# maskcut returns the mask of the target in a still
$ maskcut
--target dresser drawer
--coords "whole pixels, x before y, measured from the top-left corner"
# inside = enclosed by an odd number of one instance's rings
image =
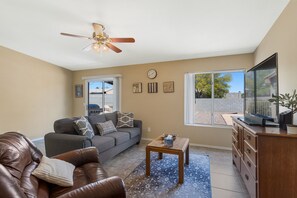
[[[237,150],[239,148],[238,143],[238,142],[232,135],[232,143],[236,148]]]
[[[245,129],[244,130],[244,140],[248,142],[250,146],[251,145],[256,151],[257,147],[257,136],[256,136],[249,131]]]
[[[238,142],[238,132],[232,128],[232,135]]]
[[[257,185],[256,180],[252,177],[247,168],[245,163],[242,160],[241,172],[241,176],[251,197],[252,198],[256,198],[257,189]]]
[[[250,146],[246,140],[244,142],[244,155],[247,155],[252,162],[253,163],[256,165],[257,163],[257,152]]]
[[[238,153],[237,149],[233,144],[232,147],[232,153],[233,163],[237,168],[240,172],[241,166],[241,162],[240,157],[242,156]]]
[[[249,155],[244,155],[243,159],[246,165],[246,167],[250,173],[254,178],[256,181],[257,179],[257,167],[248,156]]]

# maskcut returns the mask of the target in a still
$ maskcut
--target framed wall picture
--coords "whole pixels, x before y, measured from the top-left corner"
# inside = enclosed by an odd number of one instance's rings
[[[166,93],[173,93],[174,91],[174,81],[166,81],[168,82],[163,82],[163,92]]]
[[[142,93],[142,83],[140,82],[136,82],[138,83],[133,83],[132,90],[133,88],[133,93]]]
[[[80,98],[83,97],[83,85],[82,84],[79,84],[75,85],[75,96],[76,98]]]
[[[151,82],[153,83],[148,83],[148,93],[158,93],[158,83],[156,82]]]

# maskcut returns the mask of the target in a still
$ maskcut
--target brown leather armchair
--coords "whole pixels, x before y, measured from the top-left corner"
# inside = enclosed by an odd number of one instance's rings
[[[63,198],[74,197],[86,197],[90,198],[95,197],[101,198],[126,197],[124,185],[122,179],[118,177],[110,177],[108,178],[106,173],[99,163],[99,158],[97,149],[93,147],[71,151],[54,157],[63,160],[73,164],[76,167],[74,171],[74,185],[71,187],[63,187],[48,183],[35,177],[31,174],[38,165],[42,157],[42,153],[33,145],[31,141],[21,134],[14,132],[9,132],[4,134],[0,135],[0,197],[11,197],[15,198],[34,197],[59,197]]]

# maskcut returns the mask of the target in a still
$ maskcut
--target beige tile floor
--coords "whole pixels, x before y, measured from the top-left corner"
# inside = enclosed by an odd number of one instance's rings
[[[232,158],[231,151],[199,147],[195,146],[190,146],[190,153],[197,154],[205,154],[209,155],[210,159],[211,182],[212,190],[212,198],[248,198],[249,196],[241,178],[238,172],[232,164]],[[103,164],[104,168],[110,176],[118,176],[124,179],[145,159],[145,147],[150,141],[141,141],[141,143],[130,148],[108,161]],[[36,146],[44,153],[45,151],[43,142],[35,142]]]

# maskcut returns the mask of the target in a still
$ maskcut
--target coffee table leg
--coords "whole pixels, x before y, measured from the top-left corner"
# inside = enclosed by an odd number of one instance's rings
[[[159,152],[158,154],[158,158],[159,160],[163,159],[163,153]]]
[[[188,144],[186,151],[186,164],[189,165],[189,146]]]
[[[178,159],[179,163],[179,182],[181,185],[184,181],[184,154],[185,153],[181,152],[177,155],[179,156],[179,161]]]
[[[150,151],[147,147],[146,150],[146,176],[150,176]]]

